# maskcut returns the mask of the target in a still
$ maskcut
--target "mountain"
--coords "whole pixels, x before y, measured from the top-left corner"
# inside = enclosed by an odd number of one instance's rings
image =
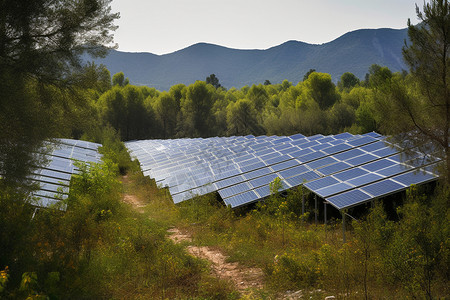
[[[333,81],[337,82],[344,72],[350,72],[363,79],[369,68],[373,64],[390,67],[391,71],[400,71],[407,68],[402,59],[402,47],[407,36],[407,29],[363,29],[350,32],[330,42],[318,45],[309,44],[296,41],[289,41],[280,45],[264,50],[239,50],[206,43],[199,43],[178,51],[169,54],[159,55],[148,53],[130,53],[111,50],[105,58],[93,60],[98,64],[105,64],[112,74],[122,71],[132,84],[154,87],[160,90],[167,90],[173,85],[180,83],[188,85],[198,80],[205,80],[207,76],[214,73],[224,87],[229,88],[262,83],[266,80],[276,83],[280,83],[286,79],[296,84],[303,79],[304,74],[310,69],[332,74]]]

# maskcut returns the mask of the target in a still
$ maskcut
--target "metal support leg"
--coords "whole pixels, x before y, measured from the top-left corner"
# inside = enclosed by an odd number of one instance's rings
[[[305,213],[305,197],[303,192],[303,188],[302,191],[302,215],[306,214]]]
[[[324,225],[327,225],[327,204],[328,203],[324,202]]]
[[[343,242],[346,243],[345,230],[346,232],[345,225],[345,211],[340,212],[342,213],[342,222],[343,238]]]
[[[318,221],[318,212],[317,199],[317,195],[314,196],[315,204],[315,225],[317,225]]]

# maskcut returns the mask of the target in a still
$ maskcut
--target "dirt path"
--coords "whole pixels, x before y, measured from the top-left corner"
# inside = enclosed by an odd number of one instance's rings
[[[210,247],[188,245],[187,249],[190,254],[197,257],[208,260],[211,264],[211,273],[219,278],[232,281],[241,294],[246,294],[250,288],[253,289],[263,289],[263,273],[261,269],[244,267],[236,263],[232,263],[226,262],[227,257],[221,252]],[[192,242],[192,238],[188,235],[183,233],[177,228],[173,228],[169,230],[170,236],[168,237],[176,243],[180,243],[185,241]]]
[[[135,209],[140,212],[143,213],[144,211],[143,207],[145,207],[145,205],[136,195],[127,193],[123,193],[122,196],[122,201],[129,204]],[[122,182],[124,186],[129,184],[130,182],[128,175],[124,175],[126,176],[122,176]]]
[[[261,269],[255,268],[244,267],[237,263],[230,263],[226,261],[227,257],[221,252],[210,247],[189,245],[186,248],[190,254],[199,258],[207,260],[211,263],[211,273],[215,276],[222,279],[229,280],[234,283],[237,290],[244,295],[248,293],[250,289],[263,289],[263,273]],[[140,213],[144,213],[145,204],[135,195],[125,192],[122,196],[122,201],[129,204]],[[176,243],[186,242],[191,243],[193,238],[190,235],[183,233],[177,228],[168,229],[170,239]],[[126,175],[122,177],[122,181],[125,186],[130,184],[130,179]]]

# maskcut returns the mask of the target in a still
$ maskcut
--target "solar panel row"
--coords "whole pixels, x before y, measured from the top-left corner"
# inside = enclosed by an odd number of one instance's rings
[[[354,136],[348,133],[333,136],[316,135],[309,138],[299,134],[288,137],[266,136],[256,137],[252,136],[221,138],[136,141],[125,143],[132,155],[139,159],[145,175],[153,177],[159,185],[168,186],[175,203],[189,199],[195,196],[217,191],[226,203],[234,207],[247,204],[262,199],[270,194],[269,184],[277,177],[282,178],[283,189],[303,185],[340,209],[371,199],[379,194],[372,190],[357,194],[369,197],[358,197],[350,201],[355,189],[386,180],[390,183],[382,183],[382,190],[391,191],[397,182],[388,178],[434,163],[433,157],[414,152],[405,165],[399,153],[404,153],[399,147],[386,142],[385,137],[375,133]],[[343,194],[346,200],[344,206],[334,201],[336,194]],[[418,183],[419,177],[412,173],[408,182]],[[427,172],[428,180],[436,179],[436,175]],[[407,184],[399,182],[402,188],[406,188]],[[349,199],[344,195],[349,192]]]
[[[37,168],[32,171],[31,180],[39,185],[39,190],[35,191],[32,195],[35,201],[33,204],[39,207],[47,207],[63,199],[66,199],[69,192],[69,185],[72,174],[79,172],[73,163],[75,159],[84,162],[100,162],[101,156],[98,152],[100,144],[84,141],[65,139],[59,139],[54,142],[47,142],[40,155],[43,159],[43,163]]]

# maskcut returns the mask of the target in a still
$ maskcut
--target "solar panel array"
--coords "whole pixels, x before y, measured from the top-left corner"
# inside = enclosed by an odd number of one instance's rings
[[[78,169],[73,164],[74,160],[78,160],[84,162],[100,162],[101,156],[98,152],[100,144],[83,141],[67,139],[59,139],[54,143],[47,143],[45,147],[48,149],[43,156],[45,162],[40,166],[32,171],[31,180],[39,185],[39,189],[32,193],[36,200],[33,204],[39,207],[47,207],[63,199],[67,198],[69,191],[69,185],[72,174],[77,173]]]
[[[277,177],[281,179],[283,190],[302,185],[323,198],[338,209],[349,208],[374,198],[379,197],[405,189],[414,183],[419,184],[434,180],[438,177],[433,172],[433,167],[439,160],[428,154],[424,155],[410,148],[407,156],[402,148],[387,142],[384,136],[372,132],[364,135],[354,135],[347,133],[327,136],[319,135],[308,137],[298,134],[290,136],[264,136],[218,137],[201,139],[148,140],[127,142],[126,146],[139,161],[144,175],[154,178],[158,185],[169,188],[173,201],[177,203],[190,199],[197,195],[202,195],[217,191],[228,206],[236,207],[260,200],[270,195],[270,184]]]

